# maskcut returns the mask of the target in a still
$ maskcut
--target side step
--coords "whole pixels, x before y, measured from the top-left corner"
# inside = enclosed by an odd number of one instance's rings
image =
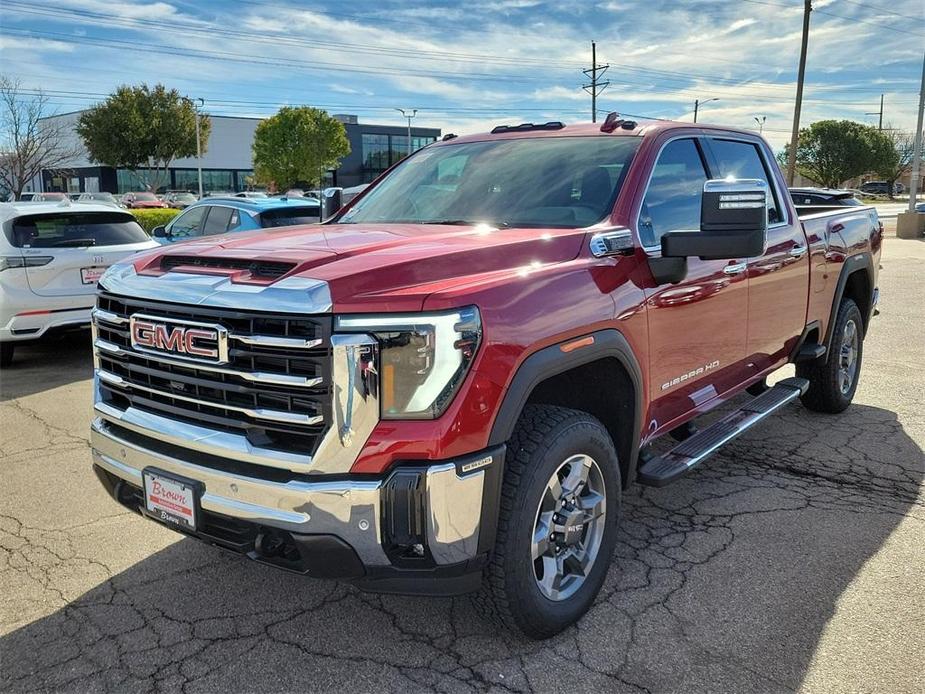
[[[793,377],[781,381],[737,410],[692,436],[674,448],[660,456],[654,457],[644,462],[637,471],[637,480],[646,486],[662,487],[678,479],[729,442],[785,405],[796,399],[807,390],[809,383],[806,379]]]
[[[814,361],[826,355],[826,348],[824,345],[816,344],[804,344],[798,351],[794,359],[795,362],[799,362]]]

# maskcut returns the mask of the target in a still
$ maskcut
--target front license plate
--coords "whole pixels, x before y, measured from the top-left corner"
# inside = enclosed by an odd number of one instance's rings
[[[196,481],[169,475],[157,470],[145,469],[143,473],[145,508],[148,515],[160,521],[188,531],[195,531],[197,527],[199,498],[201,494],[202,485]]]
[[[96,284],[107,268],[105,267],[91,267],[89,268],[81,268],[81,277],[83,284]]]

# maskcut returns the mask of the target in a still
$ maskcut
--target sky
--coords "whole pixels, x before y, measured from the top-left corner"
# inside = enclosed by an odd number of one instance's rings
[[[0,6],[0,72],[20,81],[26,95],[42,88],[57,113],[83,109],[104,98],[120,84],[163,83],[205,103],[204,111],[216,115],[267,116],[283,105],[313,105],[333,113],[357,114],[361,122],[405,124],[396,108],[419,109],[413,124],[461,134],[483,131],[501,123],[590,121],[590,96],[582,89],[591,60],[591,40],[596,41],[598,62],[610,66],[602,78],[611,82],[598,99],[599,121],[611,110],[634,117],[692,121],[695,98],[702,101],[699,121],[759,129],[777,149],[790,138],[804,2],[797,0],[584,0],[479,0],[421,3],[378,1],[215,0],[138,2],[131,0],[4,0]],[[925,47],[925,0],[814,0],[812,12],[802,124],[829,118],[846,118],[877,125],[881,93],[884,97],[884,126],[913,130]]]

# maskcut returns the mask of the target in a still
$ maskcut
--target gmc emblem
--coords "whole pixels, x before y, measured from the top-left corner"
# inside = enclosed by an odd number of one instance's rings
[[[180,321],[139,314],[133,314],[130,319],[130,336],[132,349],[182,359],[220,364],[228,362],[227,330],[219,325]]]

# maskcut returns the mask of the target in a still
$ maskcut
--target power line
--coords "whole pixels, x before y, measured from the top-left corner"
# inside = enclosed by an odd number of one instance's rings
[[[205,27],[163,20],[148,20],[141,18],[118,18],[90,11],[64,8],[37,7],[9,0],[4,5],[14,7],[20,12],[60,18],[62,14],[91,19],[96,23],[134,28],[145,27],[160,30],[171,27],[180,33],[211,36],[218,35],[243,38],[250,42],[295,45],[321,50],[338,50],[349,49],[353,52],[389,55],[398,58],[413,58],[417,61],[423,53],[434,60],[461,63],[473,62],[482,65],[493,64],[506,67],[527,63],[541,65],[547,70],[572,70],[579,63],[551,62],[545,59],[517,58],[484,54],[430,51],[423,49],[408,49],[372,46],[335,41],[315,40],[306,40],[280,34],[264,35],[218,27]],[[742,79],[653,68],[614,63],[613,67],[647,76],[653,76],[672,81],[704,80],[734,86],[747,85],[756,78]],[[788,85],[778,85],[771,83],[764,83],[754,87],[763,90],[791,89]],[[486,73],[459,73],[471,77],[484,77]],[[184,48],[160,44],[161,48],[180,50]],[[320,63],[326,67],[339,66],[343,63]],[[448,71],[427,74],[445,77]],[[55,34],[64,37],[58,40],[68,40],[71,35]],[[486,75],[496,80],[505,79],[495,75]],[[777,4],[747,0],[761,4]],[[251,56],[265,60],[267,56]],[[858,89],[857,91],[875,91],[870,89]],[[623,83],[632,86],[632,81]]]

